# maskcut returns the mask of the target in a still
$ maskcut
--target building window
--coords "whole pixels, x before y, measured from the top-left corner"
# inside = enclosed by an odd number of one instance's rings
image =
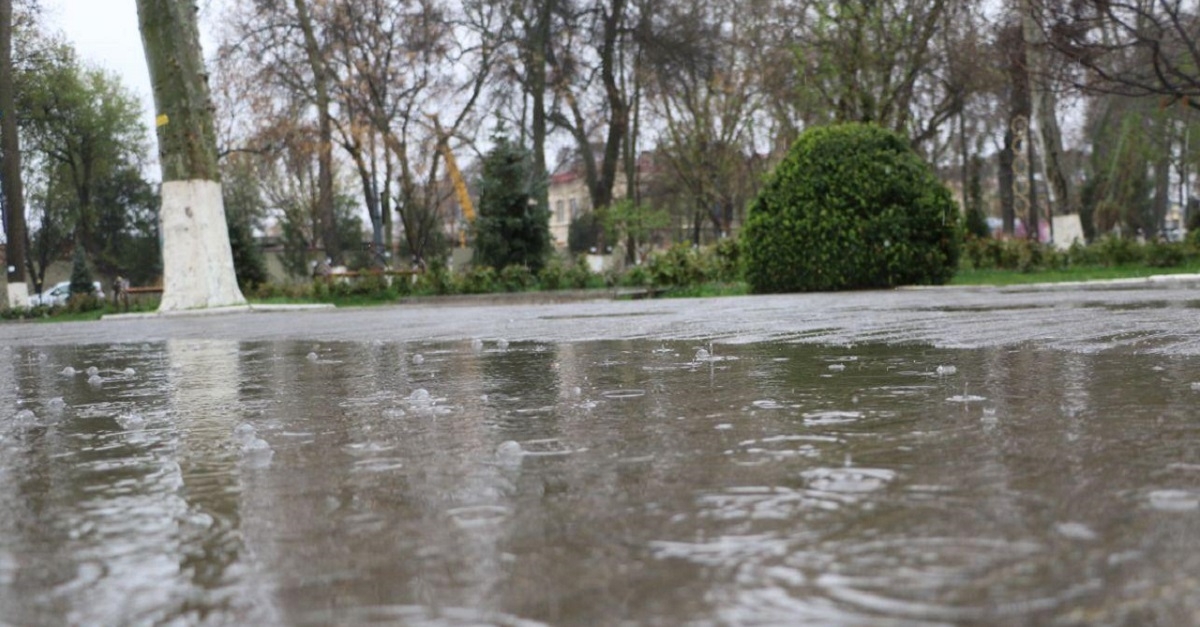
[[[562,223],[565,219],[565,203],[562,199],[558,199],[556,203],[556,221]]]
[[[572,220],[573,219],[577,218],[579,215],[579,204],[576,198],[572,197],[569,202],[570,202],[570,208]]]

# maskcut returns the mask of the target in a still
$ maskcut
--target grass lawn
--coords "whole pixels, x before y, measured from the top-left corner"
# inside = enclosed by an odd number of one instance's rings
[[[949,285],[985,285],[1000,286],[1030,284],[1106,280],[1149,277],[1154,275],[1175,274],[1193,274],[1200,273],[1200,262],[1192,262],[1182,266],[1170,268],[1151,268],[1143,265],[1079,267],[1060,270],[1039,270],[1028,272],[1023,272],[1012,270],[988,270],[960,269]]]

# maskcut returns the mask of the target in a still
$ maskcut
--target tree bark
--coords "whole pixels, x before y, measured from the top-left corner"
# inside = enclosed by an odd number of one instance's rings
[[[9,307],[24,307],[28,305],[28,291],[25,272],[26,240],[25,210],[21,174],[21,154],[15,113],[14,72],[12,57],[13,11],[12,0],[0,0],[0,184],[3,188],[4,200],[4,225],[7,243],[6,254],[7,300]]]
[[[205,69],[200,47],[195,4],[189,0],[137,0],[139,24],[158,113],[157,126],[163,181],[160,219],[163,242],[163,294],[159,312],[243,305],[245,300],[237,284],[220,185],[212,107]]]

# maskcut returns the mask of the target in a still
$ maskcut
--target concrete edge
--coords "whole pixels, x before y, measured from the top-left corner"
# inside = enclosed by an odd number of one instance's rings
[[[1149,285],[1170,285],[1175,284],[1184,285],[1195,284],[1200,287],[1200,274],[1160,274],[1145,277],[1099,280],[1018,284],[1001,286],[993,285],[922,285],[900,286],[895,289],[905,291],[942,290],[977,290],[1000,291],[1052,291],[1058,289],[1086,289],[1099,290],[1112,289],[1117,290]]]
[[[242,313],[267,313],[313,311],[326,311],[336,309],[333,304],[266,304],[264,305],[248,305],[181,310],[162,312],[155,312],[112,314],[101,316],[101,321],[112,321],[165,318],[170,317],[196,317],[237,314]]]

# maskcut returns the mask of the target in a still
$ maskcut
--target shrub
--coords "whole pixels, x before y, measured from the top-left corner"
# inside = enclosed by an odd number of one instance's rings
[[[1102,238],[1092,245],[1098,257],[1104,265],[1125,265],[1140,262],[1144,257],[1144,251],[1135,239],[1125,238],[1110,235]]]
[[[714,257],[712,264],[715,275],[713,278],[718,281],[730,283],[741,281],[743,277],[742,266],[742,250],[741,239],[730,237],[720,240],[712,250]]]
[[[453,274],[444,261],[437,259],[430,264],[426,272],[419,275],[414,291],[422,294],[449,295],[458,293],[458,284]]]
[[[1186,255],[1183,243],[1152,242],[1145,245],[1144,256],[1144,261],[1147,266],[1154,268],[1171,268],[1183,265],[1186,259]]]
[[[510,265],[504,268],[500,273],[498,278],[500,286],[504,291],[511,292],[520,292],[528,290],[535,286],[537,280],[534,274],[526,266]]]
[[[548,290],[560,290],[569,287],[569,282],[567,274],[568,270],[561,257],[557,255],[551,257],[547,263],[538,274],[538,282],[541,289]]]
[[[567,286],[578,289],[586,289],[590,287],[599,287],[603,286],[603,282],[602,278],[591,271],[586,259],[585,255],[580,255],[572,266],[566,271]]]
[[[618,280],[618,284],[625,287],[646,287],[651,281],[649,273],[644,265],[637,265],[629,268]]]
[[[743,233],[746,279],[754,292],[831,290],[917,284],[940,284],[950,280],[957,266],[959,253],[958,211],[949,192],[900,136],[873,125],[849,124],[812,129],[803,134],[751,204]]]
[[[496,271],[491,266],[472,265],[461,275],[459,283],[462,294],[485,294],[497,291],[498,279]]]
[[[676,244],[667,250],[651,256],[647,261],[647,272],[653,284],[657,286],[670,287],[675,287],[700,284],[707,280],[708,276],[705,260],[698,249],[692,247],[689,243],[684,242]]]

